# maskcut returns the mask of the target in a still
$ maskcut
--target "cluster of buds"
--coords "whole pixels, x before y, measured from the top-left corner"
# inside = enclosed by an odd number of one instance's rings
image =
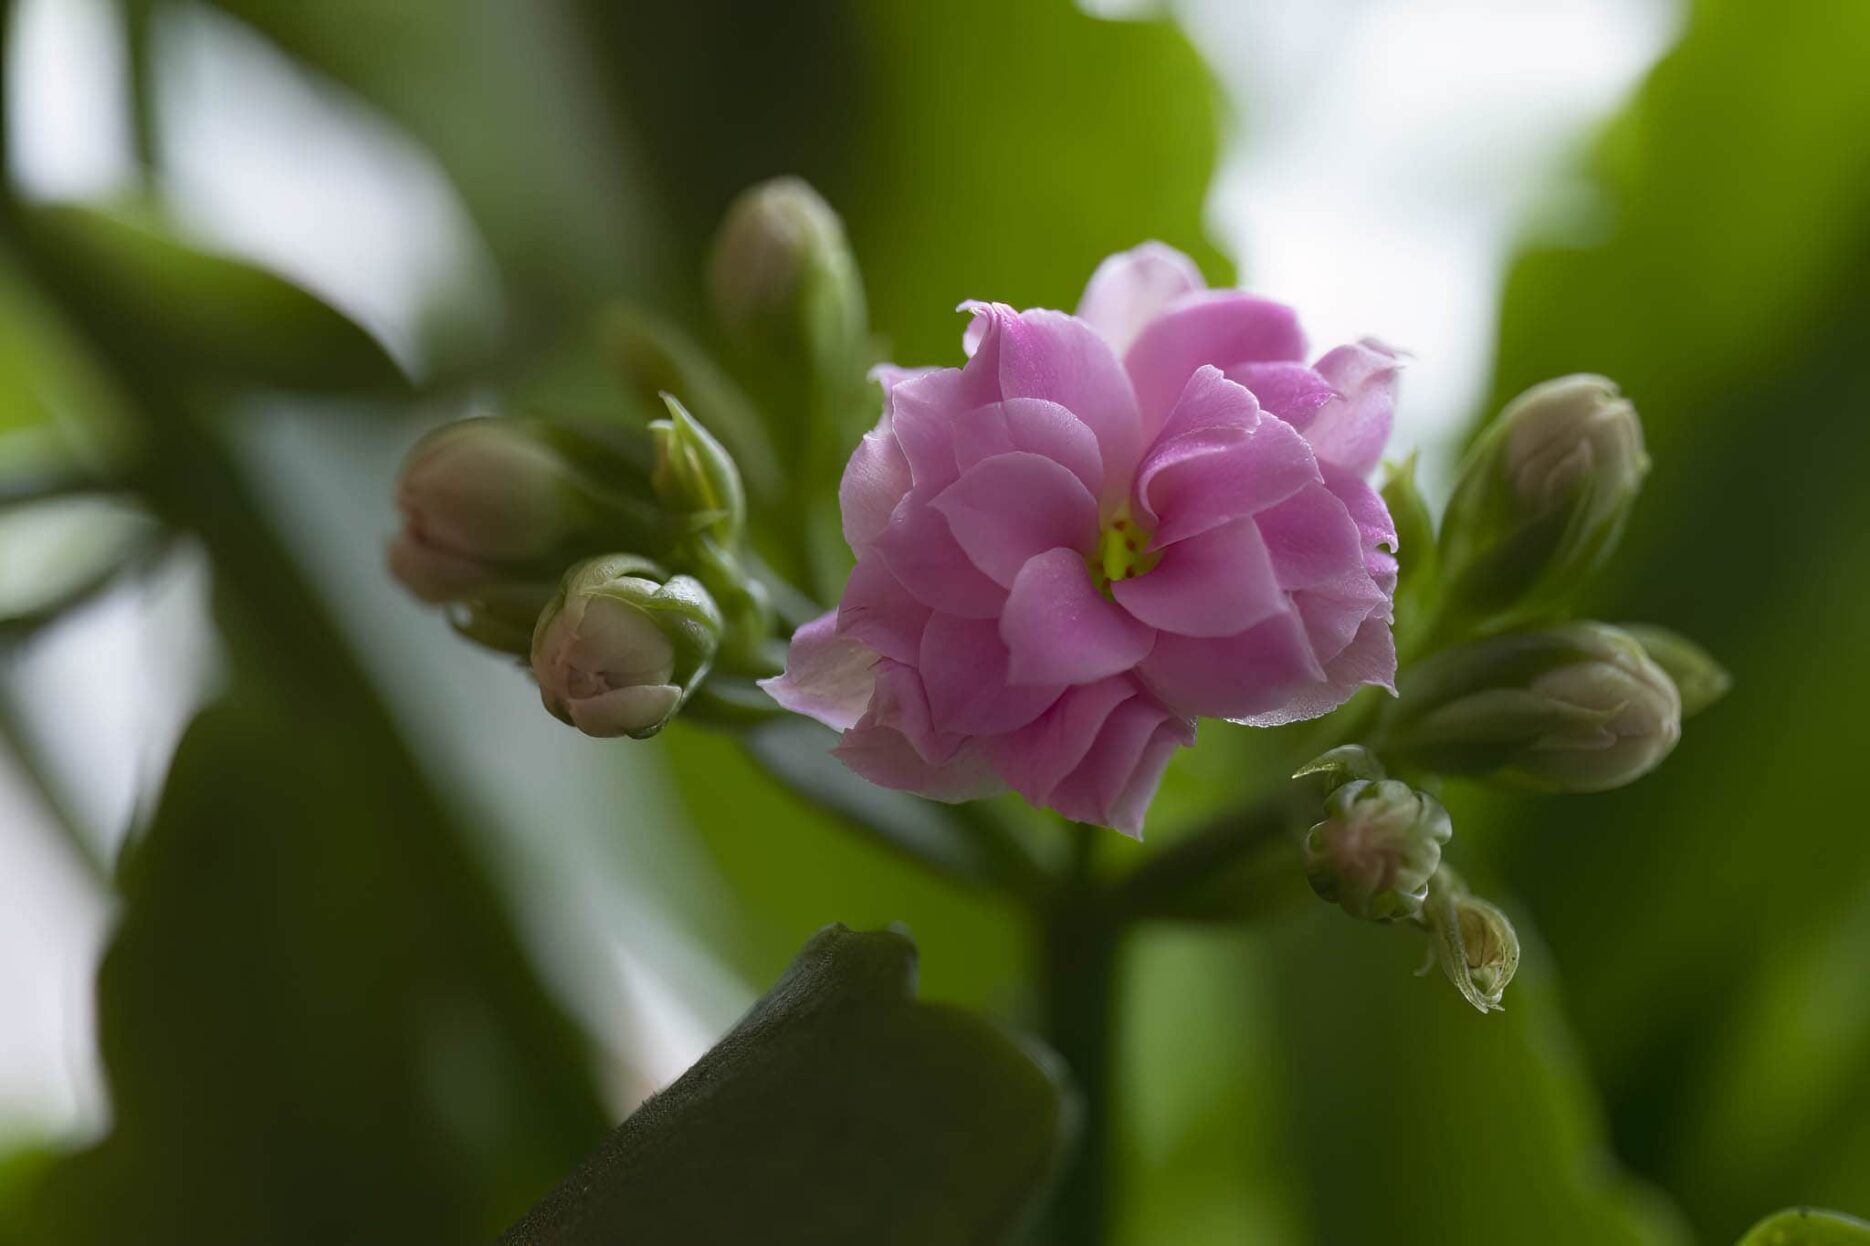
[[[845,440],[806,396],[833,392],[848,399],[864,385],[869,331],[856,269],[835,213],[804,183],[785,178],[753,189],[734,205],[715,248],[709,283],[725,344],[763,395],[757,408],[733,376],[675,330],[639,312],[620,308],[607,319],[625,400],[666,406],[666,417],[634,422],[485,417],[451,423],[418,441],[405,462],[396,491],[403,525],[389,547],[390,569],[418,599],[447,607],[456,629],[476,644],[529,661],[548,711],[589,735],[645,737],[658,733],[682,708],[744,706],[756,679],[776,673],[783,654],[764,565],[751,548],[749,506],[766,505],[767,552],[798,565],[813,559],[796,549],[810,534],[787,526],[821,492],[798,464],[816,442]],[[741,463],[754,468],[752,503]]]

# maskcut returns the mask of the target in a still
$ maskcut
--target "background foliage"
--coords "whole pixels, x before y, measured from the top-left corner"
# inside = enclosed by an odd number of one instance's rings
[[[189,729],[155,809],[111,871],[123,908],[98,984],[112,1108],[109,1136],[71,1155],[28,1148],[0,1169],[0,1230],[30,1243],[489,1240],[573,1167],[612,1123],[590,1047],[547,986],[495,885],[499,861],[413,755],[374,675],[309,581],[303,547],[238,445],[240,421],[272,418],[252,394],[288,386],[339,425],[378,421],[381,460],[472,381],[506,379],[559,403],[602,366],[589,315],[623,297],[694,328],[704,243],[731,195],[760,176],[802,173],[845,213],[880,330],[899,359],[954,361],[962,297],[1069,307],[1096,257],[1149,236],[1189,249],[1216,282],[1232,275],[1200,232],[1220,113],[1199,59],[1169,24],[1098,22],[1059,0],[679,6],[570,0],[222,0],[218,7],[405,132],[441,163],[494,259],[503,313],[491,344],[438,319],[417,391],[396,386],[371,343],[300,291],[181,249],[147,203],[107,221],[9,203],[0,262],[0,502],[80,486],[116,507],[55,525],[68,573],[21,595],[25,549],[8,544],[7,634],[23,645],[46,616],[188,536],[208,552],[229,668],[226,692]],[[1587,157],[1597,202],[1555,213],[1512,266],[1506,289],[1494,404],[1541,377],[1581,368],[1614,375],[1642,409],[1657,466],[1600,617],[1644,617],[1694,632],[1734,670],[1737,687],[1662,771],[1626,792],[1533,805],[1451,792],[1463,868],[1504,897],[1530,948],[1504,1017],[1479,1019],[1450,992],[1410,977],[1415,946],[1304,903],[1268,929],[1162,929],[1128,948],[1122,1180],[1125,1240],[1315,1242],[1515,1242],[1728,1243],[1770,1207],[1806,1202],[1870,1211],[1870,850],[1850,790],[1869,679],[1868,499],[1858,482],[1870,445],[1870,9],[1842,0],[1795,6],[1698,0],[1677,46]],[[724,739],[681,729],[616,761],[641,783],[670,775],[680,812],[668,825],[619,799],[604,835],[692,838],[729,901],[673,900],[690,927],[757,989],[771,984],[815,928],[908,923],[922,948],[922,994],[1019,1022],[1026,932],[996,903],[921,874],[781,793]],[[1270,744],[1217,726],[1171,778],[1156,839],[1169,840]],[[98,264],[149,291],[157,316],[84,294]],[[128,4],[143,55],[169,0]]]

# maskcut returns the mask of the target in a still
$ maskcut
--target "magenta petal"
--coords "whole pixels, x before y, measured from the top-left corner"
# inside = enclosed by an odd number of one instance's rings
[[[894,435],[887,413],[875,429],[864,435],[845,468],[838,493],[843,533],[851,550],[861,558],[887,526],[892,512],[912,485],[909,464]]]
[[[1123,499],[1122,487],[1131,474],[1144,443],[1135,397],[1126,371],[1105,341],[1089,324],[1063,313],[1045,310],[1018,312],[1002,304],[963,304],[989,325],[965,371],[970,377],[993,378],[997,398],[1039,398],[1061,404],[1092,430],[1097,440],[1105,473],[1106,494],[1101,500],[1113,507]]]
[[[1226,368],[1226,376],[1252,392],[1262,408],[1303,431],[1320,408],[1337,396],[1337,392],[1327,380],[1310,367],[1294,360],[1243,364]]]
[[[1292,594],[1292,603],[1304,623],[1309,644],[1316,658],[1329,671],[1331,662],[1350,645],[1367,619],[1374,615],[1387,621],[1390,612],[1388,595],[1367,573],[1360,569],[1346,574],[1338,583],[1307,588]]]
[[[922,634],[932,609],[914,598],[898,581],[880,555],[873,554],[860,559],[847,582],[837,610],[837,633],[857,641],[884,657],[901,662],[913,663],[919,655]]]
[[[836,729],[851,728],[864,712],[874,689],[876,654],[858,642],[835,635],[836,611],[829,612],[796,630],[789,647],[786,670],[782,675],[761,681],[759,686],[784,708],[813,718]]]
[[[874,552],[882,557],[892,575],[912,596],[926,606],[971,618],[997,619],[1005,600],[1005,590],[979,570],[959,544],[946,518],[912,494],[899,504],[888,526],[874,544]]]
[[[1076,821],[1110,826],[1135,838],[1140,838],[1144,816],[1174,749],[1194,742],[1193,726],[1173,717],[1146,695],[1123,702],[1109,715],[1084,761],[1054,789],[1049,803],[1062,814]]]
[[[1393,635],[1386,621],[1373,618],[1367,620],[1350,646],[1328,666],[1325,680],[1298,690],[1283,704],[1272,710],[1240,717],[1235,720],[1251,726],[1273,727],[1320,717],[1338,708],[1363,686],[1381,686],[1392,692],[1396,665]]]
[[[1287,604],[1265,544],[1251,518],[1236,519],[1164,549],[1159,565],[1144,574],[1110,584],[1117,603],[1148,626],[1185,636],[1214,637],[1234,635],[1284,610]]]
[[[1076,315],[1094,327],[1117,354],[1121,355],[1149,323],[1180,296],[1205,289],[1204,278],[1190,257],[1165,244],[1152,241],[1107,257],[1092,274],[1076,310]]]
[[[1240,719],[1275,711],[1311,684],[1324,681],[1326,676],[1309,647],[1302,621],[1295,612],[1285,612],[1233,637],[1209,639],[1160,634],[1155,649],[1138,669],[1152,690],[1172,709],[1184,715]]]
[[[1321,483],[1310,485],[1256,517],[1281,586],[1288,590],[1335,582],[1348,572],[1365,570],[1360,531],[1342,502]]]
[[[959,473],[954,448],[954,413],[976,405],[963,394],[967,387],[960,369],[935,369],[899,382],[890,390],[888,408],[890,427],[906,459],[915,488],[927,497],[952,483]]]
[[[1304,430],[1318,457],[1362,477],[1376,467],[1389,437],[1393,418],[1394,382],[1401,363],[1396,354],[1380,343],[1369,340],[1331,350],[1313,367],[1340,395],[1321,407]]]
[[[932,501],[931,506],[945,515],[959,545],[978,568],[998,584],[1010,586],[1028,559],[1059,546],[1088,550],[1095,542],[1098,527],[1097,502],[1073,473],[1062,464],[1038,454],[1023,451],[994,456],[977,463]]]
[[[936,613],[925,630],[918,665],[928,697],[935,730],[966,735],[996,735],[1022,728],[1043,713],[1063,691],[1062,685],[1044,686],[1011,685],[1008,680],[1009,654],[994,621],[967,619]]]
[[[1056,461],[1072,471],[1094,496],[1102,489],[1104,472],[1097,440],[1091,429],[1063,406],[1043,399],[1017,398],[976,408],[959,415],[954,421],[954,453],[962,472],[987,458],[1016,451],[1029,451]]]
[[[1089,683],[1132,669],[1153,647],[1155,632],[1096,591],[1083,558],[1075,549],[1057,548],[1030,559],[1016,576],[999,627],[1010,654],[1009,679],[1014,684],[1052,685]]]
[[[1260,407],[1253,394],[1243,386],[1226,378],[1220,370],[1212,365],[1203,365],[1192,373],[1158,438],[1164,442],[1202,429],[1231,428],[1250,433],[1260,421]]]
[[[1320,480],[1318,465],[1302,436],[1281,420],[1261,419],[1249,433],[1229,428],[1202,429],[1156,446],[1138,473],[1136,507],[1145,522],[1154,526],[1156,545],[1165,546],[1191,537],[1232,519],[1263,512]]]
[[[986,747],[990,762],[1007,783],[1034,805],[1045,805],[1058,784],[1084,761],[1113,709],[1142,692],[1133,678],[1114,677],[1070,689],[1038,719],[1020,730],[990,740]]]
[[[1225,369],[1244,363],[1302,358],[1305,343],[1291,308],[1239,291],[1215,291],[1185,296],[1152,321],[1130,347],[1123,362],[1135,387],[1146,439],[1161,428],[1192,374],[1205,363]]]

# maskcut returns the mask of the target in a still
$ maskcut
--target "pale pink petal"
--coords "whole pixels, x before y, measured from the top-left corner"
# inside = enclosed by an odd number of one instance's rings
[[[1078,304],[1076,315],[1093,326],[1119,356],[1127,349],[1148,323],[1179,297],[1206,288],[1203,276],[1190,257],[1165,244],[1151,241],[1107,257],[1093,273]]]
[[[997,772],[1020,794],[1035,805],[1045,805],[1058,784],[1084,761],[1106,720],[1117,706],[1142,692],[1134,678],[1114,677],[1070,689],[1038,719],[1019,730],[987,741],[987,754]]]
[[[1389,615],[1389,596],[1364,570],[1358,569],[1345,573],[1338,581],[1304,589],[1291,594],[1292,603],[1305,625],[1307,638],[1315,656],[1328,672],[1332,661],[1347,648],[1367,620],[1374,615],[1386,620]]]
[[[1276,711],[1311,684],[1327,678],[1309,647],[1302,621],[1295,612],[1285,612],[1232,637],[1206,639],[1160,634],[1155,649],[1138,669],[1148,685],[1173,711],[1189,716],[1240,719]]]
[[[860,559],[886,528],[892,513],[912,485],[909,463],[890,427],[887,413],[875,429],[864,435],[845,468],[838,493],[844,539]]]
[[[865,714],[858,724],[885,727],[897,732],[909,742],[921,759],[932,765],[945,765],[968,743],[966,737],[937,731],[934,727],[923,681],[914,666],[884,658],[877,661],[874,691]]]
[[[1337,390],[1312,368],[1295,361],[1276,361],[1234,365],[1226,369],[1227,377],[1249,389],[1257,399],[1261,408],[1302,429],[1308,424],[1322,406],[1337,396]]]
[[[1287,604],[1265,544],[1252,518],[1233,520],[1166,548],[1157,567],[1141,575],[1112,582],[1111,591],[1124,610],[1151,627],[1185,636],[1216,637],[1233,635],[1283,611]]]
[[[835,635],[836,611],[830,611],[796,630],[789,647],[786,671],[780,676],[760,681],[760,686],[785,709],[806,715],[839,730],[853,726],[864,712],[874,687],[877,654],[857,642]]]
[[[1194,742],[1193,725],[1175,718],[1146,695],[1127,700],[1110,713],[1083,762],[1054,789],[1049,803],[1063,815],[1076,821],[1110,826],[1135,838],[1141,838],[1143,816],[1175,748]]]
[[[1305,342],[1291,308],[1243,292],[1230,290],[1191,294],[1177,301],[1148,325],[1125,354],[1124,365],[1134,385],[1146,441],[1162,428],[1192,374],[1205,363],[1225,369],[1252,362],[1302,359]]]
[[[1087,550],[1095,544],[1098,528],[1097,502],[1068,467],[1041,455],[1023,451],[995,456],[975,464],[930,504],[946,517],[959,545],[978,568],[999,585],[1010,586],[1028,558],[1061,546]]]
[[[1097,591],[1082,555],[1072,548],[1058,548],[1029,559],[1015,579],[999,627],[1010,654],[1009,679],[1014,684],[1084,684],[1130,670],[1148,653],[1154,642],[1154,632]]]
[[[1233,428],[1207,428],[1155,446],[1138,473],[1135,506],[1141,520],[1155,531],[1155,545],[1162,546],[1191,537],[1233,519],[1262,512],[1319,480],[1319,468],[1302,436],[1280,419],[1261,419],[1249,433]]]
[[[1111,349],[1092,327],[1072,316],[1049,310],[1017,311],[1003,304],[968,303],[962,305],[988,324],[978,348],[964,370],[971,380],[992,378],[996,398],[1042,398],[1064,406],[1093,431],[1099,446],[1107,484],[1100,500],[1113,509],[1123,499],[1126,485],[1145,442],[1129,377]]]
[[[1282,587],[1289,590],[1337,581],[1346,571],[1364,569],[1363,548],[1359,529],[1342,502],[1322,483],[1309,485],[1277,505],[1258,514],[1256,520]]]
[[[1365,622],[1351,645],[1327,667],[1326,679],[1299,689],[1282,704],[1271,710],[1237,717],[1235,721],[1258,727],[1275,727],[1319,717],[1338,708],[1363,686],[1380,686],[1392,692],[1396,665],[1393,635],[1387,622],[1373,617]]]
[[[978,569],[958,543],[946,518],[911,494],[899,505],[890,523],[873,547],[898,582],[923,605],[971,618],[990,619],[998,617],[1005,600],[1005,590]]]
[[[868,647],[884,657],[913,664],[919,654],[922,634],[931,613],[930,607],[918,601],[896,579],[881,556],[874,553],[860,558],[847,582],[837,610],[837,632]]]
[[[959,468],[964,471],[987,458],[1015,451],[1029,451],[1054,460],[1071,470],[1095,497],[1103,485],[1103,468],[1097,441],[1090,428],[1063,406],[1043,399],[1017,398],[976,408],[955,417],[954,450]]]
[[[1321,407],[1303,429],[1320,461],[1330,462],[1362,477],[1376,467],[1389,437],[1393,418],[1394,382],[1402,362],[1395,353],[1378,342],[1369,340],[1341,347],[1328,352],[1313,367],[1337,392],[1338,396]]]
[[[936,730],[967,735],[996,735],[1022,728],[1043,713],[1063,691],[1063,685],[1042,686],[1012,685],[1008,680],[1009,654],[994,621],[967,619],[936,613],[925,630],[918,665],[926,689],[934,726]]]
[[[950,484],[959,474],[954,451],[954,421],[956,413],[977,404],[964,394],[968,387],[959,369],[935,369],[896,384],[890,392],[890,425],[906,459],[915,489],[926,498]]]
[[[958,803],[991,795],[1004,789],[1004,784],[994,775],[978,746],[968,746],[943,765],[933,765],[924,760],[900,732],[874,724],[861,724],[846,732],[832,751],[851,771],[880,786],[913,792],[927,798],[950,803]]]

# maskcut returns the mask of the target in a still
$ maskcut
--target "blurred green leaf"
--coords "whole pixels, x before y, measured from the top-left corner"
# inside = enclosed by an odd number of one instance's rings
[[[121,396],[104,380],[84,343],[42,298],[12,254],[0,250],[0,501],[32,496],[39,482],[62,482],[122,458],[127,433],[132,429]]]
[[[149,214],[130,209],[61,204],[22,210],[20,226],[42,264],[55,266],[69,297],[82,300],[91,321],[107,326],[116,341],[185,374],[195,369],[214,377],[279,388],[314,390],[394,389],[403,384],[401,372],[375,339],[339,312],[287,280],[249,264],[203,251],[184,243]]]
[[[1051,1171],[1066,1131],[1064,1100],[1049,1063],[989,1024],[955,1007],[914,1002],[915,946],[901,933],[829,927],[815,935],[772,991],[698,1065],[632,1115],[589,1160],[502,1239],[514,1246],[598,1246],[619,1241],[952,1244],[1003,1242]]]
[[[151,551],[160,534],[154,522],[138,509],[113,499],[93,497],[64,497],[0,509],[0,636],[33,628],[96,592]]]
[[[240,1243],[456,1242],[488,1239],[602,1136],[603,1123],[578,1037],[532,979],[490,895],[377,730],[336,716],[316,700],[262,698],[248,680],[237,698],[203,712],[184,736],[154,820],[120,866],[124,911],[99,975],[99,1028],[114,1117],[109,1137],[51,1170],[32,1198],[21,1239],[49,1246]]]
[[[1870,1246],[1870,1224],[1836,1213],[1806,1208],[1797,1208],[1775,1213],[1760,1222],[1741,1239],[1739,1246]]]

